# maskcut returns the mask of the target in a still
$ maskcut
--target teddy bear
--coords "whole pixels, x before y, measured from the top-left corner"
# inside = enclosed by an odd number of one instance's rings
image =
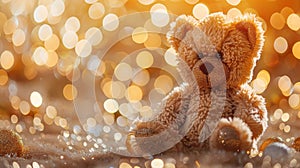
[[[182,76],[189,78],[186,82],[173,89],[161,102],[161,109],[157,116],[147,121],[137,121],[129,132],[126,142],[128,151],[137,155],[156,154],[175,147],[179,149],[199,149],[221,150],[237,152],[244,151],[249,152],[256,149],[257,143],[267,127],[267,110],[265,104],[265,99],[261,96],[256,94],[249,85],[257,61],[260,57],[264,41],[262,24],[254,14],[246,14],[230,19],[222,13],[213,13],[202,19],[198,20],[191,16],[181,15],[171,24],[171,28],[167,35],[167,39],[170,45],[176,52],[178,60],[178,69]]]

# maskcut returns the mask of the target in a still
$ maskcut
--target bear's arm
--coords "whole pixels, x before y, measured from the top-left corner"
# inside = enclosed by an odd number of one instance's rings
[[[173,136],[176,134],[179,138],[180,130],[185,121],[186,117],[186,113],[189,107],[190,99],[191,95],[185,94],[186,86],[182,86],[174,88],[169,94],[169,95],[164,98],[161,104],[162,110],[154,120],[143,122],[138,122],[135,128],[130,131],[127,138],[127,148],[130,150],[134,150],[131,148],[135,148],[133,144],[138,144],[138,146],[144,146],[144,142],[139,142],[144,140],[137,137],[156,137],[153,135],[157,135],[158,141],[162,139],[169,139],[165,136],[171,135],[169,136]]]
[[[267,115],[267,111],[265,105],[265,101],[263,97],[259,95],[257,95],[251,91],[245,88],[241,88],[243,89],[235,96],[233,98],[236,104],[236,109],[234,113],[234,117],[236,117],[240,118],[248,125],[250,129],[253,134],[251,139],[256,140],[260,138],[260,137],[266,129],[267,127],[267,122],[268,120]]]

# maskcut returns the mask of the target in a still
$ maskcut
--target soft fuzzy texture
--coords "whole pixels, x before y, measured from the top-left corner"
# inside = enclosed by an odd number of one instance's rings
[[[151,143],[152,147],[156,145],[160,146],[173,137],[180,137],[183,145],[189,148],[205,146],[209,146],[213,148],[237,151],[248,150],[255,148],[256,143],[264,132],[267,127],[267,113],[264,98],[255,94],[247,84],[252,79],[252,72],[257,60],[259,59],[264,40],[262,26],[254,15],[248,14],[228,21],[223,13],[214,13],[199,21],[192,17],[183,15],[178,17],[175,22],[171,24],[171,29],[167,36],[168,40],[173,48],[177,51],[179,58],[179,63],[178,67],[183,76],[191,76],[194,78],[189,78],[187,85],[183,85],[176,88],[166,97],[162,103],[163,110],[153,121],[137,123],[137,126],[130,133],[130,137],[135,137],[135,147],[139,146],[139,150],[146,149],[147,143],[142,139],[137,137],[149,137],[160,134],[166,137],[159,136]],[[130,138],[127,142],[127,148],[134,150]],[[227,145],[219,145],[221,137],[222,143]],[[162,132],[170,132],[167,134],[162,134]],[[218,136],[222,134],[227,136]],[[202,145],[206,143],[210,145]]]
[[[23,143],[21,137],[15,132],[8,130],[0,130],[0,156],[8,155],[9,156],[22,156],[24,151],[23,148]]]

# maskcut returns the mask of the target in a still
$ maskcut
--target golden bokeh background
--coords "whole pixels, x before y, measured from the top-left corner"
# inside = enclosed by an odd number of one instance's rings
[[[151,103],[157,103],[178,84],[175,67],[177,63],[174,57],[175,51],[169,48],[165,35],[157,33],[168,28],[175,15],[187,14],[200,19],[214,12],[222,12],[227,15],[228,19],[247,13],[255,13],[263,23],[266,39],[261,58],[254,70],[253,79],[250,83],[256,93],[261,94],[266,98],[269,115],[269,129],[264,137],[281,136],[288,144],[300,135],[299,131],[300,109],[300,0],[266,0],[262,1],[250,0],[116,0],[41,0],[35,1],[13,0],[0,0],[0,128],[10,128],[21,134],[53,133],[57,132],[68,138],[72,135],[78,135],[81,129],[88,130],[97,129],[103,119],[105,126],[100,128],[107,133],[111,131],[109,126],[116,125],[126,130],[136,117],[151,118],[156,113],[152,110]],[[87,70],[95,75],[95,87],[87,90],[95,90],[98,99],[97,103],[103,114],[88,118],[81,128],[72,110],[72,102],[81,92],[72,82],[79,80],[88,80]],[[151,12],[151,17],[146,20],[137,20],[140,26],[134,27],[122,24],[120,18],[136,12]],[[104,51],[112,36],[127,36],[110,49],[102,59],[98,58],[97,53]],[[117,141],[121,139],[123,135],[115,132],[112,136]],[[161,164],[160,160],[156,160],[153,164]],[[165,15],[157,15],[158,11]],[[157,32],[148,32],[155,29]]]

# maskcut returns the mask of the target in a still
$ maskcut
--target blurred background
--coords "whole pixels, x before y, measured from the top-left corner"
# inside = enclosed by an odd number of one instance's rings
[[[166,94],[183,81],[176,69],[176,62],[174,50],[170,49],[165,36],[171,23],[178,15],[185,14],[201,19],[211,13],[222,12],[227,15],[228,19],[247,13],[256,14],[262,22],[265,33],[265,43],[261,57],[254,71],[253,79],[250,84],[257,93],[263,95],[266,99],[269,116],[269,128],[263,138],[274,137],[282,137],[286,143],[290,143],[299,136],[300,100],[300,0],[266,0],[262,1],[250,0],[100,0],[44,0],[34,1],[12,0],[0,0],[0,128],[7,128],[12,129],[24,136],[40,134],[60,134],[66,139],[76,140],[86,147],[78,136],[86,131],[97,137],[103,133],[111,136],[116,142],[125,139],[124,132],[128,131],[131,123],[137,118],[147,119],[152,117],[156,114],[154,108]],[[87,116],[78,119],[74,111],[73,101],[80,97],[82,92],[95,92],[95,101],[93,105],[100,109],[101,113]],[[148,12],[139,18],[130,20],[121,18],[137,12]],[[80,88],[75,83],[80,80],[93,83],[91,88]],[[88,74],[94,75],[93,80]],[[157,15],[158,11],[164,15]]]

